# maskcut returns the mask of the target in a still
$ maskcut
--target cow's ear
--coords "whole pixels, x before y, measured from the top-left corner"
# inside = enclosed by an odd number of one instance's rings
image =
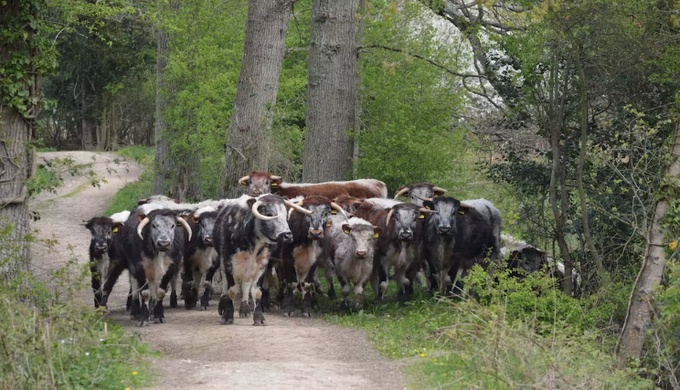
[[[252,206],[256,201],[256,199],[254,198],[249,198],[247,201],[248,207],[251,208],[252,208]]]
[[[382,232],[382,228],[378,227],[379,226],[374,226],[374,233],[373,238],[378,238]]]
[[[435,207],[433,202],[431,201],[424,201],[423,203],[423,207],[430,210],[435,210]]]
[[[189,221],[195,224],[198,224],[200,220],[200,217],[196,217],[196,216],[192,214],[189,218]]]
[[[146,215],[145,215],[141,213],[140,213],[138,214],[137,215],[137,221],[140,222],[145,218],[146,218]]]
[[[115,233],[119,232],[122,228],[123,224],[121,223],[117,223],[113,225],[112,232]]]
[[[328,231],[332,226],[333,225],[332,220],[329,219],[326,224],[326,231]]]
[[[349,234],[351,230],[351,228],[349,224],[343,224],[342,226],[342,230],[345,234]]]
[[[142,205],[148,203],[148,198],[143,198],[145,199],[139,199],[137,205]]]
[[[87,220],[83,220],[84,225],[88,230],[91,229],[92,225],[92,220],[86,221]]]
[[[468,213],[470,210],[470,208],[460,205],[458,213],[461,215],[464,215]]]
[[[282,183],[282,179],[280,178],[276,179],[272,179],[271,182],[270,187],[273,189],[277,189],[279,188],[281,183]]]

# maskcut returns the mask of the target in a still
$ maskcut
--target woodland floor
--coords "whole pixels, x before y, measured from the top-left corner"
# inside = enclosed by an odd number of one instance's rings
[[[404,380],[399,364],[380,355],[372,346],[364,332],[330,325],[316,318],[285,318],[278,312],[266,312],[267,327],[252,326],[252,318],[236,319],[233,325],[221,325],[217,310],[217,299],[213,299],[208,311],[184,310],[182,300],[178,309],[168,309],[166,298],[166,323],[138,328],[124,308],[129,285],[126,271],[119,280],[109,301],[110,309],[108,316],[131,332],[138,332],[151,348],[161,352],[161,357],[151,362],[156,379],[152,390],[229,388],[252,389],[404,389]],[[39,159],[70,156],[78,163],[94,163],[93,169],[97,175],[108,180],[99,188],[93,187],[82,177],[64,176],[64,184],[55,193],[43,193],[32,201],[32,209],[39,212],[41,219],[32,225],[40,239],[55,239],[59,242],[51,249],[36,245],[33,250],[34,266],[37,271],[54,269],[75,255],[81,264],[86,263],[90,234],[84,227],[83,221],[102,214],[118,189],[139,177],[141,170],[133,161],[128,161],[112,153],[72,152],[39,153]],[[83,299],[89,304],[93,304],[90,290],[83,292]]]

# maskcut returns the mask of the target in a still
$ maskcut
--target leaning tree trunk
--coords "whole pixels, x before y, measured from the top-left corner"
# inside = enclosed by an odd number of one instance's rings
[[[34,122],[37,112],[37,107],[31,104],[31,99],[38,98],[40,91],[40,81],[34,58],[39,50],[32,45],[36,31],[31,26],[35,16],[39,11],[38,5],[34,3],[27,5],[17,0],[9,0],[4,4],[0,13],[0,26],[5,29],[13,25],[16,30],[23,32],[23,38],[0,41],[0,67],[5,67],[10,58],[22,66],[20,79],[16,79],[13,73],[4,81],[22,89],[28,93],[23,103],[28,107],[25,113],[19,112],[15,107],[5,105],[5,101],[0,101],[0,284],[15,279],[19,274],[28,270],[30,265],[30,247],[27,237],[29,233],[29,220],[28,197],[25,182],[31,175],[35,165],[35,149],[29,147]],[[7,93],[4,87],[0,87],[0,95]],[[16,61],[17,57],[25,61]]]
[[[81,100],[81,110],[82,116],[81,120],[82,142],[82,146],[84,150],[89,151],[93,151],[95,146],[94,139],[94,132],[96,124],[95,120],[91,115],[91,110],[88,105],[84,96],[85,93],[83,88]]]
[[[303,165],[303,182],[318,182],[347,179],[351,175],[352,169],[353,146],[349,131],[358,130],[357,100],[359,77],[358,69],[357,40],[359,24],[355,16],[362,0],[313,0],[311,15],[311,35],[309,52],[308,99],[306,122],[306,135]]]
[[[653,219],[648,229],[647,246],[644,260],[632,290],[630,297],[626,319],[616,349],[620,364],[624,365],[629,357],[639,357],[643,347],[647,328],[651,324],[653,315],[652,301],[654,294],[653,290],[661,281],[665,266],[665,236],[666,230],[663,226],[662,222],[669,208],[670,202],[674,200],[664,195],[656,202]],[[676,120],[675,137],[671,150],[674,160],[666,172],[666,176],[672,180],[680,180],[680,120]]]
[[[153,194],[164,194],[170,196],[175,196],[170,193],[172,183],[171,178],[174,166],[171,153],[171,146],[167,134],[167,125],[165,119],[165,112],[167,104],[167,94],[164,74],[170,52],[169,45],[169,36],[162,26],[158,31],[157,44],[157,66],[156,89],[156,112],[154,129],[155,131],[155,161]],[[169,1],[168,8],[172,11],[177,11],[179,4],[177,0]]]
[[[245,43],[234,106],[230,121],[225,163],[226,167],[222,192],[225,197],[237,197],[241,192],[237,182],[239,178],[254,169],[267,170],[268,166],[269,143],[268,134],[271,129],[278,88],[278,83],[286,50],[285,42],[290,15],[292,0],[249,0]]]

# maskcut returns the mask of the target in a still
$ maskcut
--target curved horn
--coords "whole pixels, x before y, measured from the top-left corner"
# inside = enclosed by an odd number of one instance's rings
[[[294,210],[295,209],[291,208],[288,210],[287,219],[288,220],[290,220],[290,218],[292,214],[292,213]]]
[[[445,193],[448,192],[447,190],[440,187],[434,186],[433,187],[433,191],[437,191]]]
[[[470,209],[474,209],[474,206],[461,202],[460,205],[461,207],[465,207]]]
[[[273,180],[280,180],[283,178],[280,176],[270,175],[270,179]]]
[[[287,200],[284,200],[284,202],[287,206],[291,207],[300,212],[306,215],[311,215],[313,212],[302,207],[297,204],[291,202]]]
[[[409,187],[404,187],[396,193],[393,199],[397,199],[397,198],[405,193],[406,193],[411,190],[410,189]]]
[[[139,224],[137,228],[137,233],[140,239],[144,240],[142,233],[143,228],[150,222],[150,219],[147,217],[145,217]]]
[[[416,195],[413,195],[417,198],[424,201],[433,201],[433,198],[424,197],[420,197]]]
[[[438,211],[428,209],[423,207],[418,210],[422,213],[435,213]]]
[[[390,209],[390,210],[387,216],[386,221],[386,228],[389,227],[389,224],[394,211],[394,209]]]
[[[188,236],[188,241],[191,241],[192,237],[192,230],[188,223],[184,219],[180,217],[176,217],[176,219],[179,223],[183,225],[183,227],[187,230]]]
[[[332,208],[338,210],[338,212],[340,212],[344,215],[346,219],[349,219],[349,217],[347,213],[341,206],[334,202],[331,202],[330,204]]]
[[[262,201],[258,200],[252,205],[251,210],[255,217],[262,220],[273,220],[277,218],[279,217],[277,216],[265,216],[260,213],[259,213],[258,209],[261,204],[262,206]]]
[[[242,177],[238,180],[238,183],[243,183],[241,182],[246,181],[250,179],[250,177],[251,176],[247,175]]]

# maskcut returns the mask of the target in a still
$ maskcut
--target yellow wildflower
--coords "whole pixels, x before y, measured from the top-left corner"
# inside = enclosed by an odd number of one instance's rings
[[[675,251],[678,245],[678,242],[676,241],[674,241],[669,244],[670,251],[671,250]]]
[[[426,358],[426,354],[424,353],[420,353],[420,356],[424,358],[425,356]]]
[[[138,375],[138,373],[139,372],[135,371],[131,374],[134,376]]]

